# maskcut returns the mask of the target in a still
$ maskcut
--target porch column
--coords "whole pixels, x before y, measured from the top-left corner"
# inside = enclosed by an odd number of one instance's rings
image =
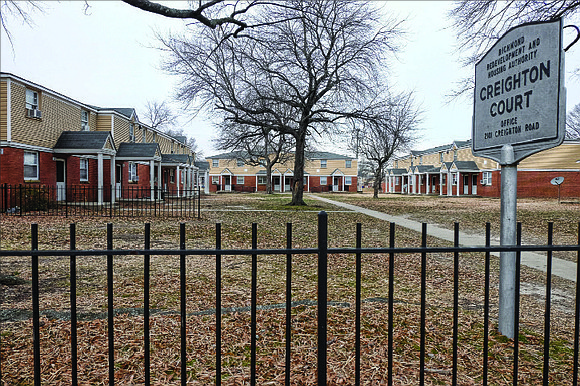
[[[412,175],[413,181],[413,194],[417,194],[417,188],[418,182],[417,175],[412,174],[414,175]]]
[[[103,178],[104,180],[103,171],[103,155],[102,153],[98,153],[98,188],[97,197],[98,203],[100,206],[103,202]]]
[[[161,200],[162,182],[161,160],[158,164],[157,183],[157,187],[158,187],[157,191],[158,195],[157,199],[160,200]]]
[[[111,188],[111,203],[115,203],[116,197],[116,164],[115,155],[111,155],[110,164],[110,168]]]
[[[283,174],[281,174],[281,189],[280,187],[281,193],[285,192],[285,175]]]
[[[461,178],[460,172],[457,172],[457,194],[455,195],[459,196],[460,194],[460,187],[461,181],[460,176]]]
[[[430,175],[427,173],[425,174],[426,178],[426,194],[429,194],[430,192]]]
[[[439,175],[440,179],[439,177],[440,193],[439,195],[442,196],[443,194],[442,185],[443,181],[442,177],[443,175],[444,174],[440,172]]]
[[[179,164],[176,168],[176,178],[177,194],[178,199],[180,196],[180,169]]]
[[[150,186],[151,192],[150,197],[151,201],[154,201],[155,200],[154,177],[155,179],[154,172],[154,161],[152,160],[151,159],[149,164],[150,172]]]
[[[452,173],[448,172],[447,175],[447,194],[448,196],[452,196],[452,187],[453,177]]]

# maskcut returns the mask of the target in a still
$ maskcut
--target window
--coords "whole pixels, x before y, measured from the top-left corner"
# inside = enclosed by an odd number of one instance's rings
[[[244,165],[244,161],[242,160],[237,160],[237,163],[236,163],[238,167],[243,167]]]
[[[172,170],[170,170],[170,182],[173,183],[175,182],[175,172],[172,168]]]
[[[89,123],[89,112],[85,110],[81,110],[81,130],[84,131],[88,131],[90,130]]]
[[[327,178],[325,175],[324,177],[320,177],[320,185],[326,185],[327,183]]]
[[[492,184],[492,173],[490,172],[483,172],[482,176],[481,185],[486,185],[491,186]]]
[[[320,167],[322,168],[326,168],[327,166],[327,160],[321,160],[320,163]]]
[[[152,142],[155,143],[156,141],[156,135],[155,131],[152,135]]]
[[[26,109],[34,110],[38,110],[39,106],[38,99],[38,93],[35,91],[28,89],[26,89],[26,101],[25,105]]]
[[[458,153],[457,149],[454,149],[454,161],[457,161],[458,157]]]
[[[400,177],[395,177],[395,185],[399,185],[400,183]]]
[[[219,184],[219,176],[213,176],[211,177],[212,183],[212,184],[216,185]],[[264,182],[265,184],[265,181]]]
[[[446,174],[442,174],[442,184],[446,184]]]
[[[88,181],[88,163],[89,165],[88,159],[84,158],[81,158],[80,161],[79,172],[80,170],[80,181]]]
[[[243,185],[245,183],[245,179],[244,176],[238,176],[237,179],[237,184],[239,184]]]
[[[212,167],[219,167],[219,159],[212,159]]]
[[[352,177],[348,176],[347,177],[346,175],[344,184],[347,185],[352,185]]]
[[[129,182],[137,182],[138,180],[138,175],[137,164],[133,162],[129,162],[129,166],[128,177]]]
[[[32,152],[24,151],[24,180],[38,180],[39,176],[39,160],[37,152]]]
[[[440,162],[444,162],[444,157],[443,152],[440,152],[439,155],[439,160]]]
[[[171,154],[174,154],[174,142],[171,142]]]
[[[146,141],[146,128],[144,127],[142,127],[142,142],[145,143]]]
[[[134,125],[132,122],[129,127],[129,141],[131,142],[135,142],[135,138]]]
[[[423,159],[421,155],[419,158],[419,165],[422,165],[423,163]]]
[[[458,183],[458,176],[455,172],[453,175],[452,173],[452,185],[457,185]]]
[[[399,164],[397,159],[395,162],[395,168],[396,168],[400,167],[398,166]]]
[[[352,166],[352,161],[350,160],[345,160],[345,168],[351,168]]]
[[[266,176],[258,176],[258,184],[261,185],[265,185],[267,181],[266,178]]]

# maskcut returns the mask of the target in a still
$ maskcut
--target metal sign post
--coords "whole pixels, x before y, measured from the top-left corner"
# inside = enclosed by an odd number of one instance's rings
[[[523,159],[533,154],[559,145],[563,142],[565,134],[565,90],[563,83],[564,52],[562,48],[562,20],[548,22],[528,23],[509,29],[475,66],[475,87],[472,138],[473,155],[494,159],[501,164],[501,227],[500,246],[516,246],[517,204],[517,164]],[[508,338],[514,338],[515,327],[516,252],[502,252],[500,256],[499,331]]]

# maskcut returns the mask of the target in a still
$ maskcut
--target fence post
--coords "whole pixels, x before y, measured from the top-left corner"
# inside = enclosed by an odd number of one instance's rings
[[[317,382],[318,386],[326,386],[327,382],[327,291],[327,285],[328,231],[328,216],[325,211],[321,211],[318,215],[318,306],[318,339]]]

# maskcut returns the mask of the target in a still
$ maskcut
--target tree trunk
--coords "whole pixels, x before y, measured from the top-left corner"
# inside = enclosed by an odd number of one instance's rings
[[[266,159],[266,193],[268,194],[272,194],[272,187],[271,174],[271,170],[273,166],[273,163],[268,159]]]
[[[303,199],[304,183],[303,183],[305,155],[305,136],[306,135],[302,134],[296,137],[296,147],[294,167],[292,183],[293,188],[292,193],[292,200],[290,205],[297,205],[304,206],[306,205]]]
[[[382,168],[383,170],[382,163],[375,171],[374,179],[373,194],[373,198],[378,198],[378,195],[381,188],[382,182]]]

